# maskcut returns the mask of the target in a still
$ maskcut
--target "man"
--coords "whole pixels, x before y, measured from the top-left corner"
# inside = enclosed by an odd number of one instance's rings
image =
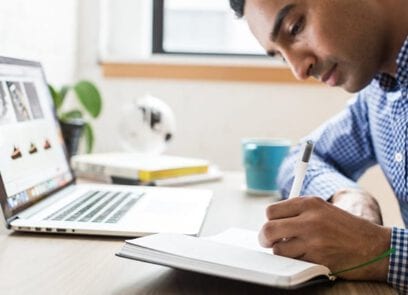
[[[408,225],[408,167],[407,163],[408,123],[408,1],[397,0],[230,0],[231,6],[237,15],[246,19],[251,30],[268,54],[284,58],[297,78],[301,80],[313,77],[331,86],[339,86],[350,92],[358,92],[346,109],[307,138],[315,141],[315,148],[301,194],[308,197],[286,200],[267,207],[267,222],[262,229],[259,236],[262,246],[273,248],[274,253],[326,265],[334,272],[364,263],[394,247],[395,253],[373,264],[340,274],[342,278],[358,280],[374,280],[387,281],[404,292],[408,292],[408,230],[381,226],[381,215],[376,199],[357,187],[356,180],[371,166],[378,163],[384,172],[398,199],[405,224]],[[293,179],[293,166],[299,155],[299,147],[295,147],[282,167],[279,179],[284,197],[289,192]]]

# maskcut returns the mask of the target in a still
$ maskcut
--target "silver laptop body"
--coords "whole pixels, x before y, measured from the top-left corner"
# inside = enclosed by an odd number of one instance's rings
[[[52,101],[41,66],[36,62],[0,57],[0,203],[7,227],[19,231],[27,231],[47,233],[80,234],[89,234],[134,237],[160,232],[171,232],[198,235],[201,228],[211,200],[212,192],[207,190],[95,184],[76,184],[74,176],[67,159],[65,148]]]

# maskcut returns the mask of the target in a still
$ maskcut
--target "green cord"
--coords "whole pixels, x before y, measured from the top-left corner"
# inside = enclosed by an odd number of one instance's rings
[[[395,253],[397,251],[393,248],[390,248],[390,249],[376,257],[371,260],[361,264],[357,265],[353,267],[349,268],[339,271],[332,273],[330,273],[330,276],[337,276],[338,274],[354,270],[372,264],[381,260]]]

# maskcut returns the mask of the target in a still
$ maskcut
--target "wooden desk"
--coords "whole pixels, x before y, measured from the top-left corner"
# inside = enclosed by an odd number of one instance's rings
[[[339,281],[332,285],[320,285],[295,291],[286,291],[225,279],[175,270],[168,268],[120,258],[113,255],[123,244],[123,239],[100,237],[13,233],[8,232],[3,227],[0,231],[0,294],[216,294],[382,294],[398,294],[384,283]],[[258,230],[264,221],[264,207],[277,199],[272,197],[248,196],[242,191],[243,176],[239,173],[227,173],[223,181],[197,185],[193,186],[213,189],[215,194],[203,228],[202,235],[210,235],[234,226]]]

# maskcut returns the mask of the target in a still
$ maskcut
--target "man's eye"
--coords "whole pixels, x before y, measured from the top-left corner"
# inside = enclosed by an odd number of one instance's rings
[[[303,18],[300,19],[294,24],[290,30],[290,34],[293,38],[294,37],[300,33],[302,29],[303,25]]]

